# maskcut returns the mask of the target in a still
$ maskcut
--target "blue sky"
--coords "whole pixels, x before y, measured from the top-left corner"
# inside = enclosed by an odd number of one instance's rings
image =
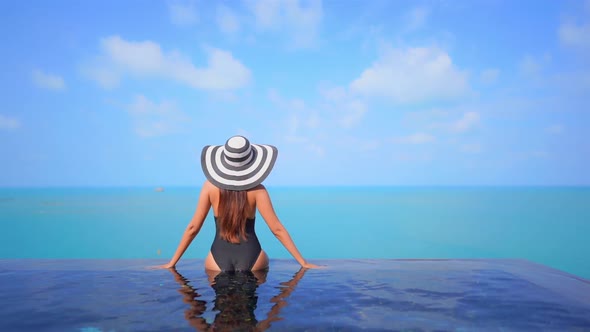
[[[80,186],[199,185],[204,179],[200,166],[200,150],[206,144],[223,144],[228,137],[241,133],[255,143],[273,144],[279,148],[279,157],[267,185],[590,185],[590,140],[586,131],[590,120],[590,1],[289,1],[200,1],[63,1],[27,3],[19,2],[4,3],[0,21],[1,63],[0,152],[2,156],[0,186]]]

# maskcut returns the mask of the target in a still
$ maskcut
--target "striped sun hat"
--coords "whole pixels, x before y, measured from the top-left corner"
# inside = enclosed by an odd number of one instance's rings
[[[225,145],[215,146],[205,146],[202,151],[201,158],[201,164],[204,174],[211,183],[218,187],[223,189],[241,191],[253,188],[260,184],[270,173],[275,163],[278,152],[276,147],[269,145],[251,144],[248,139],[242,136],[233,136],[226,141]]]

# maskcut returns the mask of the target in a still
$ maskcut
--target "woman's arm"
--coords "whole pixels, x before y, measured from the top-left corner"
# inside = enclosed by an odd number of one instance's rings
[[[260,213],[264,219],[271,231],[302,267],[309,268],[314,268],[319,266],[307,263],[298,250],[285,227],[282,225],[275,212],[269,195],[265,187],[261,185],[261,189],[256,191],[256,204]]]
[[[196,210],[185,231],[174,255],[168,264],[160,266],[164,268],[173,268],[182,256],[192,241],[199,232],[210,209],[211,203],[209,195],[211,185],[207,180],[202,188]]]

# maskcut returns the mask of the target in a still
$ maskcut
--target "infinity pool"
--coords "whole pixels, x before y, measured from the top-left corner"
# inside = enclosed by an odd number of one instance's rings
[[[266,329],[279,331],[306,330],[396,330],[419,331],[442,330],[495,330],[502,331],[523,330],[590,331],[590,281],[546,266],[519,259],[427,260],[320,260],[327,268],[316,270],[300,270],[292,260],[272,260],[269,273],[247,273],[208,275],[202,268],[202,260],[185,260],[174,270],[150,270],[146,267],[164,262],[156,260],[27,260],[0,259],[0,331],[150,331],[241,330]]]

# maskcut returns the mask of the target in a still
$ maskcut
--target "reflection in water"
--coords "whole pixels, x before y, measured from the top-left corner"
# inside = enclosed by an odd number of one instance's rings
[[[256,292],[258,286],[266,281],[268,271],[227,272],[207,271],[210,284],[216,293],[213,310],[218,312],[212,324],[207,323],[206,319],[202,317],[207,307],[207,302],[198,299],[201,295],[197,293],[196,289],[189,285],[189,281],[174,269],[169,269],[181,287],[178,291],[183,295],[185,303],[189,304],[190,308],[185,311],[185,319],[199,331],[220,330],[251,330],[262,331],[268,329],[272,322],[280,320],[279,313],[281,309],[287,305],[286,299],[294,289],[305,273],[306,269],[301,268],[290,281],[280,283],[284,286],[278,294],[270,300],[274,305],[267,314],[266,318],[259,322],[256,317],[254,312],[257,307],[258,296]]]

